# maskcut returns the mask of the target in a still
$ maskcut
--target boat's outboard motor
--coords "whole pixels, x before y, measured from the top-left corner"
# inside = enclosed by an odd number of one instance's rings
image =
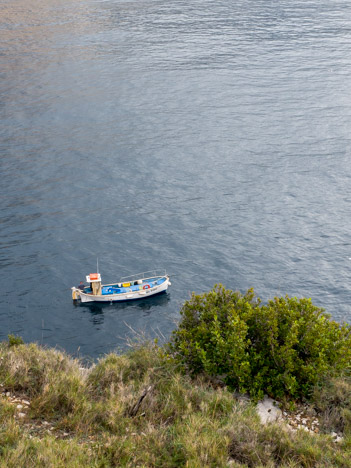
[[[72,300],[74,301],[78,301],[76,300],[80,299],[79,293],[77,288],[73,287],[71,288],[72,290]]]

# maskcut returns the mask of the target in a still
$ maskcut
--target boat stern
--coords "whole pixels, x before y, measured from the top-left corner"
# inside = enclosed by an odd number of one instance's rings
[[[72,300],[75,301],[79,300],[80,298],[79,289],[75,287],[73,287],[71,288],[72,292]]]

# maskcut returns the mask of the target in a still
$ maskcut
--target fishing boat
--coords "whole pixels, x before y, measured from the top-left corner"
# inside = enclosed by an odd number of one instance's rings
[[[126,301],[146,298],[166,291],[171,284],[169,276],[164,272],[154,271],[151,271],[121,278],[117,283],[102,285],[100,273],[91,273],[85,277],[88,285],[83,287],[72,287],[72,299],[75,301],[79,300],[83,303],[94,302],[113,302]]]

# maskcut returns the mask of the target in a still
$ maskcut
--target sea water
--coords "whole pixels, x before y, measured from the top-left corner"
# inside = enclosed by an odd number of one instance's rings
[[[217,283],[242,292],[252,286],[264,302],[276,295],[307,296],[338,320],[351,322],[350,287],[351,268],[350,217],[351,181],[351,5],[346,1],[178,0],[55,0],[39,3],[34,0],[3,0],[0,6],[0,169],[0,230],[0,300],[1,340],[11,333],[42,344],[62,348],[73,354],[95,357],[124,346],[134,331],[165,340],[176,326],[182,304],[193,292],[203,293]],[[96,269],[97,257],[104,284],[118,281],[120,277],[159,267],[168,270],[172,284],[167,294],[133,303],[83,306],[72,304],[70,288]]]

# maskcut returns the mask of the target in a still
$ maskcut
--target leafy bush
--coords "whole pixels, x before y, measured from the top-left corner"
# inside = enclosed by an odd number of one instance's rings
[[[287,297],[275,298],[263,306],[250,288],[245,295],[225,289],[222,285],[217,285],[210,292],[200,295],[193,294],[190,300],[185,302],[181,310],[182,319],[177,329],[173,332],[169,346],[170,353],[184,369],[194,374],[202,373],[222,379],[226,385],[244,392],[248,392],[254,397],[261,398],[265,392],[277,398],[288,396],[296,398],[309,396],[312,388],[326,375],[339,375],[351,366],[351,326],[334,322],[321,308],[313,305],[310,299],[300,299]]]
[[[22,344],[24,344],[24,342],[22,338],[18,336],[12,335],[14,334],[9,334],[8,337],[8,345],[9,347],[16,346]]]

